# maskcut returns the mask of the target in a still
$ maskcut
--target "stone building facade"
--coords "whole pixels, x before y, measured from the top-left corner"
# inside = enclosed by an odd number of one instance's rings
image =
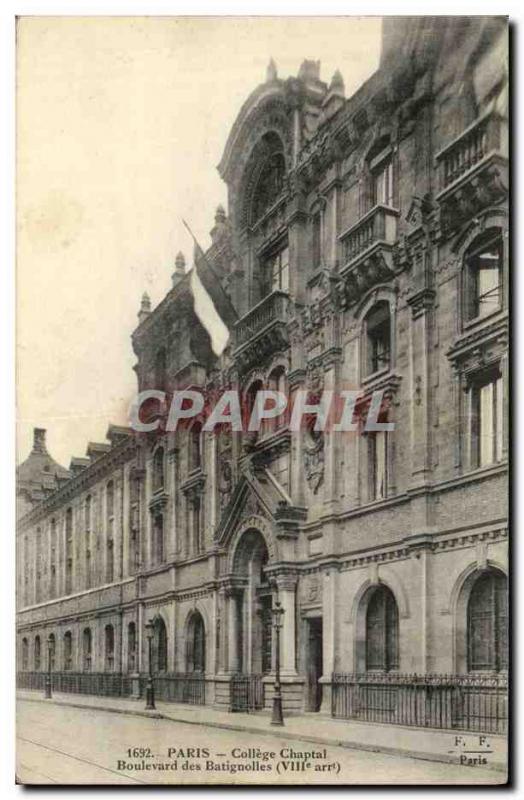
[[[275,636],[270,613],[276,595],[282,604],[281,665],[285,710],[333,711],[336,677],[400,675],[495,675],[507,670],[508,360],[508,119],[507,26],[505,18],[417,18],[385,20],[380,68],[348,99],[340,73],[324,84],[318,62],[304,61],[297,76],[281,80],[272,61],[265,80],[245,101],[229,135],[219,169],[228,191],[228,214],[219,206],[207,253],[195,252],[196,270],[230,332],[228,348],[218,357],[197,312],[191,279],[181,255],[176,258],[172,289],[154,310],[144,295],[133,340],[139,389],[201,389],[209,398],[237,386],[248,406],[256,387],[280,388],[292,399],[297,391],[361,390],[355,413],[356,432],[290,431],[284,415],[255,434],[203,430],[204,416],[175,432],[140,433],[110,425],[107,444],[93,444],[64,471],[47,454],[42,432],[37,433],[34,451],[20,468],[19,489],[17,638],[21,673],[47,670],[47,647],[51,646],[54,671],[139,676],[148,671],[145,623],[153,622],[153,665],[157,680],[196,675],[205,685],[205,702],[232,709],[239,676],[260,693],[258,706],[271,704],[275,670]],[[393,431],[366,433],[359,424],[374,390],[385,392],[381,420],[395,424]],[[163,420],[165,412],[151,409],[148,418]]]

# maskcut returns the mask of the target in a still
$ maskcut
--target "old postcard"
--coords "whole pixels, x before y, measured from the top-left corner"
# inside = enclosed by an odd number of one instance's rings
[[[24,784],[504,785],[507,777],[508,697],[508,22],[506,17],[26,17],[17,22],[17,694],[17,782]]]

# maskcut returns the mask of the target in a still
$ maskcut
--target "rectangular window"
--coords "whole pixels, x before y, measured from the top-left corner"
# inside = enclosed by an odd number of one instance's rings
[[[369,436],[369,468],[370,490],[370,500],[375,500],[384,499],[387,495],[387,464],[388,448],[387,431],[379,431]]]
[[[264,274],[263,278],[264,286],[264,294],[266,295],[274,291],[289,292],[289,251],[287,246],[266,259],[264,265]]]
[[[502,459],[503,405],[503,385],[502,376],[498,375],[473,384],[470,388],[470,427],[471,467],[480,467],[495,463]]]
[[[373,201],[374,205],[382,204],[392,207],[394,206],[393,162],[389,157],[379,165],[372,173],[373,181]]]
[[[501,308],[502,253],[502,242],[500,236],[488,243],[482,247],[472,248],[466,258],[467,269],[466,273],[467,315],[470,320],[487,316]]]

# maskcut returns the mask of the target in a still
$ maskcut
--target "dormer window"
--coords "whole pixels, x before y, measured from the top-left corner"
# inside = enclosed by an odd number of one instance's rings
[[[253,223],[260,219],[268,209],[277,199],[281,193],[284,185],[285,169],[285,161],[282,152],[274,152],[267,158],[262,167],[253,197],[251,218]]]

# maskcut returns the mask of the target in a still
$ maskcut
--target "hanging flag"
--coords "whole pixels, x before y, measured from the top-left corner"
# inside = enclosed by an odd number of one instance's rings
[[[196,267],[193,267],[190,272],[190,285],[194,300],[194,310],[200,321],[209,334],[213,351],[218,357],[222,354],[228,343],[230,334],[228,329],[217,310],[213,300],[200,279]]]
[[[190,282],[195,304],[195,312],[203,325],[210,335],[212,347],[216,355],[221,355],[227,345],[230,335],[228,325],[232,326],[237,318],[236,312],[222,285],[220,280],[186,221],[181,219],[193,240],[195,247],[194,259],[195,264],[191,272]]]

